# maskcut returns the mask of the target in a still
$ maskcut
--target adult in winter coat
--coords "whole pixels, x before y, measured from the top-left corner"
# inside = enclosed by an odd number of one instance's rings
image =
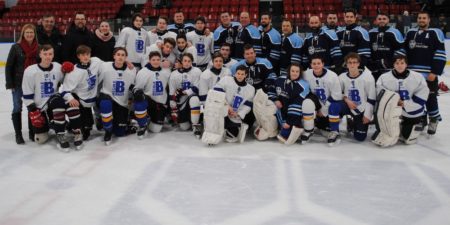
[[[92,55],[99,58],[104,61],[113,61],[113,54],[114,48],[116,41],[114,36],[110,29],[110,26],[108,22],[104,21],[100,23],[100,27],[99,28],[95,30],[93,41]]]

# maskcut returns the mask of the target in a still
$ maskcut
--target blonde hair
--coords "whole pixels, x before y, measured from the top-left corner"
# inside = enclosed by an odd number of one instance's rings
[[[24,39],[24,36],[25,30],[30,29],[32,29],[34,33],[35,37],[34,39],[37,41],[37,34],[36,27],[32,24],[27,24],[23,25],[23,26],[21,30],[20,36],[17,42],[17,43],[21,43],[22,39]]]

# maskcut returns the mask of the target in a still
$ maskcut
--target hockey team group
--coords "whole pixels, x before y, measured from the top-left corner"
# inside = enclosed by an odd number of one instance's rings
[[[22,85],[24,103],[27,107],[37,143],[46,143],[49,129],[55,130],[59,148],[68,153],[70,148],[68,132],[73,134],[73,144],[78,150],[89,137],[94,124],[104,132],[103,140],[108,146],[113,135],[118,137],[134,133],[142,140],[147,132],[163,132],[168,124],[184,131],[190,131],[205,144],[214,145],[224,140],[228,142],[243,142],[248,132],[261,141],[275,137],[284,144],[307,143],[311,136],[319,133],[325,136],[329,146],[340,143],[339,123],[346,116],[348,130],[357,141],[366,141],[369,124],[375,124],[376,132],[370,139],[377,145],[385,147],[395,145],[399,140],[412,145],[426,128],[429,135],[434,135],[441,119],[438,107],[438,75],[442,75],[446,60],[443,32],[438,29],[429,28],[430,18],[427,12],[418,13],[418,28],[410,29],[404,37],[397,29],[388,26],[388,17],[382,13],[376,17],[377,28],[367,31],[356,24],[356,13],[350,10],[344,13],[346,26],[340,27],[329,21],[323,27],[318,16],[311,16],[309,23],[310,31],[304,39],[294,32],[292,21],[282,21],[281,34],[271,26],[271,15],[262,13],[259,28],[251,24],[248,13],[242,12],[238,22],[231,22],[229,12],[220,13],[221,25],[214,32],[206,28],[206,18],[198,17],[194,23],[167,25],[167,18],[160,17],[156,29],[147,31],[142,28],[143,17],[137,14],[132,17],[133,25],[121,31],[114,50],[112,62],[105,62],[96,57],[91,57],[91,48],[82,44],[76,49],[77,64],[53,62],[54,50],[51,45],[39,45],[40,62],[25,68]]]

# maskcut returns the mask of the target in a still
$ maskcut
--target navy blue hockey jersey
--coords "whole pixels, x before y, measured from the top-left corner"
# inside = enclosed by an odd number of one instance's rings
[[[234,54],[231,56],[236,59],[243,59],[244,57],[244,45],[248,44],[252,45],[258,57],[262,56],[261,55],[261,36],[259,30],[253,25],[250,24],[244,27],[240,26],[240,27],[236,36],[235,41],[235,49]]]
[[[332,66],[337,67],[342,61],[342,53],[339,45],[339,41],[337,37],[336,33],[331,30],[328,30],[321,28],[318,33],[310,33],[306,36],[302,50],[302,63],[304,68],[310,68],[311,58],[315,56],[319,56],[324,59],[324,63],[327,68]]]
[[[272,87],[277,76],[273,71],[273,68],[271,64],[267,59],[261,58],[256,58],[255,62],[251,64],[247,63],[245,59],[241,60],[237,63],[231,67],[231,73],[234,77],[238,66],[243,65],[247,68],[247,75],[246,82],[253,86],[257,90],[261,88],[266,92]]]
[[[353,52],[358,53],[361,57],[361,66],[366,66],[371,56],[370,44],[370,40],[368,32],[362,27],[355,24],[354,24],[341,28],[336,32],[339,40],[342,54],[344,58],[348,53]]]
[[[373,72],[380,72],[384,73],[393,68],[393,57],[396,55],[406,55],[406,52],[403,46],[404,42],[403,36],[400,31],[391,27],[387,26],[385,27],[375,28],[370,30],[369,32],[371,47],[371,59],[367,67]]]

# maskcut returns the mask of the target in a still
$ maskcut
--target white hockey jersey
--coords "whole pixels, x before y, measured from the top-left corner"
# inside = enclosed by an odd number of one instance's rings
[[[176,61],[176,57],[173,51],[168,55],[166,56],[162,54],[162,50],[155,44],[153,44],[148,47],[147,48],[146,52],[148,53],[142,57],[141,60],[141,66],[142,68],[147,64],[149,63],[149,56],[150,52],[155,51],[160,53],[162,57],[161,59],[161,63],[168,61],[171,63],[171,67],[173,67],[174,66]]]
[[[339,78],[343,92],[343,96],[356,103],[357,109],[351,111],[353,115],[357,115],[363,113],[366,118],[371,119],[373,115],[373,109],[375,104],[376,98],[375,80],[370,70],[366,69],[357,77],[355,78],[350,77],[348,73],[342,73]]]
[[[188,71],[184,70],[176,70],[171,73],[169,84],[169,93],[170,97],[175,95],[177,90],[180,89],[184,91],[187,95],[184,95],[180,96],[179,101],[178,103],[182,103],[185,102],[188,97],[189,96],[198,94],[198,90],[200,78],[200,76],[202,72],[201,70],[195,67],[190,67],[192,68]]]
[[[202,73],[200,77],[199,90],[199,99],[203,104],[206,100],[207,94],[209,90],[213,88],[216,83],[226,76],[231,76],[231,71],[227,68],[222,68],[219,74],[216,74],[209,69],[207,69]]]
[[[238,113],[240,119],[244,119],[246,115],[250,112],[253,106],[253,100],[255,93],[255,88],[251,85],[247,83],[243,86],[237,85],[239,84],[235,81],[235,77],[227,76],[222,79],[214,86],[214,90],[219,91],[225,92],[226,96],[226,100],[229,105],[234,111]],[[235,118],[230,118],[235,123],[242,122]]]
[[[165,105],[167,102],[167,89],[171,71],[170,69],[153,68],[148,64],[140,70],[137,75],[135,88],[143,90],[144,94],[149,97],[154,101]]]
[[[312,93],[316,95],[320,101],[322,106],[329,105],[329,103],[342,100],[342,92],[339,80],[337,74],[330,70],[324,69],[324,74],[318,77],[313,74],[313,70],[310,69],[304,72],[304,79],[309,83]]]
[[[139,31],[129,27],[125,27],[120,33],[117,41],[114,47],[125,47],[128,53],[128,60],[133,63],[140,63],[143,56],[147,54],[146,47],[150,45],[150,41],[146,30],[142,28]]]
[[[204,64],[206,67],[211,60],[211,56],[214,52],[214,42],[213,35],[211,32],[208,36],[204,35],[200,35],[194,30],[195,31],[188,32],[186,36],[188,42],[192,43],[192,45],[196,48],[197,52],[197,66],[203,66]]]
[[[415,118],[423,115],[425,107],[426,102],[428,98],[429,90],[426,81],[422,75],[412,70],[408,70],[410,74],[403,78],[398,78],[394,75],[392,71],[382,74],[379,78],[376,83],[377,90],[377,94],[383,89],[393,91],[398,93],[404,105],[403,106],[402,116],[410,118]]]
[[[62,83],[63,79],[63,74],[61,71],[61,66],[59,63],[53,62],[51,66],[45,69],[36,64],[27,67],[24,73],[22,84],[23,96],[24,103],[27,107],[33,103],[40,109],[44,106],[50,97],[58,92],[58,85]]]
[[[231,58],[225,61],[224,62],[223,66],[231,70],[231,68],[234,64],[238,63],[238,61],[234,59]],[[213,67],[213,60],[211,60],[208,64],[207,69],[208,67],[208,69]]]
[[[113,62],[106,62],[102,64],[99,75],[99,79],[98,83],[101,84],[100,92],[104,94],[108,95],[116,102],[122,106],[128,108],[129,90],[131,85],[134,85],[136,76],[136,68],[129,69],[125,63],[124,68],[116,68]]]
[[[64,100],[65,98],[66,103],[74,99],[73,93],[77,95],[80,99],[80,103],[85,107],[92,107],[95,105],[97,93],[98,83],[98,77],[103,61],[96,57],[92,57],[89,64],[88,68],[84,68],[81,64],[76,64],[74,70],[66,75],[63,84],[62,89],[62,93]]]
[[[154,44],[158,42],[163,43],[163,40],[166,38],[173,38],[176,42],[177,34],[171,31],[157,32],[155,32],[149,31],[148,34],[150,42],[149,42],[150,44],[148,45],[150,45]]]
[[[187,47],[182,51],[177,47],[176,46],[173,50],[174,55],[175,53],[176,58],[180,59],[182,54],[187,53],[189,53],[193,55],[193,60],[194,58],[193,65],[197,65],[197,51],[195,47],[193,46],[189,46],[191,47]]]

